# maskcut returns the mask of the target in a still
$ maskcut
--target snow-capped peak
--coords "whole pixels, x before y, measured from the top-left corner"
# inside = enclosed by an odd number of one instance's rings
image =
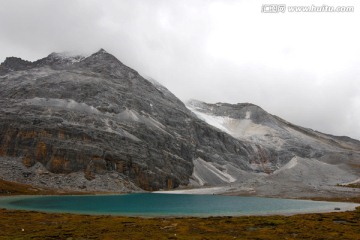
[[[64,63],[74,63],[79,62],[86,58],[88,56],[86,56],[79,54],[71,52],[62,52],[58,53],[54,52],[47,57],[47,59]]]

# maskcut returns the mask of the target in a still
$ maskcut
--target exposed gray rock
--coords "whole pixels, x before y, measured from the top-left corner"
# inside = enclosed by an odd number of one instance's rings
[[[22,164],[22,158],[1,157],[2,165],[0,169],[0,175],[4,180],[32,185],[39,188],[50,189],[61,191],[92,192],[115,192],[119,193],[128,192],[139,192],[143,190],[133,184],[125,175],[112,171],[99,175],[94,179],[90,180],[86,178],[82,172],[74,172],[66,174],[62,173],[53,173],[47,170],[42,164],[38,162],[31,167],[27,167]]]
[[[329,135],[294,125],[276,116],[272,115],[255,105],[247,103],[234,105],[223,103],[209,104],[194,100],[187,102],[188,108],[204,121],[242,141],[246,141],[255,148],[261,146],[269,151],[276,152],[277,159],[252,166],[253,170],[258,169],[260,173],[265,172],[269,174],[257,174],[250,171],[245,172],[230,163],[214,168],[215,164],[196,160],[193,176],[193,185],[202,185],[208,183],[212,185],[224,185],[224,179],[221,174],[227,174],[233,186],[239,186],[253,189],[257,194],[277,196],[312,196],[320,195],[320,191],[331,192],[331,196],[338,196],[336,192],[341,193],[348,191],[334,186],[360,179],[360,142],[354,139]],[[300,189],[305,193],[299,193]],[[259,153],[264,151],[259,149]]]
[[[102,49],[88,57],[54,53],[33,63],[14,57],[8,58],[0,66],[0,177],[7,180],[60,189],[91,191],[111,191],[116,192],[167,189],[190,185],[199,186],[227,186],[228,192],[249,189],[258,194],[271,193],[279,196],[290,189],[313,191],[356,180],[360,175],[360,142],[346,137],[336,137],[293,125],[253,104],[208,104],[197,101],[190,102],[187,107],[166,88],[152,79],[147,80],[134,70],[126,66],[112,55]]]
[[[8,71],[0,76],[0,156],[19,157],[28,168],[39,162],[51,173],[68,174],[80,171],[89,180],[95,180],[97,176],[116,171],[126,176],[135,184],[146,190],[153,190],[176,187],[188,184],[193,171],[193,160],[199,157],[207,161],[222,164],[230,162],[238,168],[252,171],[251,164],[263,161],[275,161],[277,153],[259,145],[258,149],[210,126],[197,118],[183,103],[161,85],[152,83],[142,77],[134,70],[124,65],[112,55],[102,49],[88,57],[71,57],[53,53],[43,59],[31,63],[18,59],[11,61],[7,60],[0,67]]]
[[[294,125],[274,115],[269,114],[261,108],[253,104],[245,103],[232,105],[224,103],[208,104],[199,101],[193,100],[187,103],[188,107],[201,119],[210,124],[240,140],[262,145],[274,150],[279,154],[279,158],[277,162],[271,162],[275,165],[271,168],[275,170],[287,163],[292,157],[296,156],[304,158],[314,158],[326,162],[334,164],[360,164],[360,141],[346,137],[338,137],[321,133],[313,130]],[[291,158],[287,157],[292,154]]]

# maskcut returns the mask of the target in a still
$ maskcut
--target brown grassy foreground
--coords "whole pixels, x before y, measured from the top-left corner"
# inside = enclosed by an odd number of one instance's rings
[[[66,214],[55,214],[24,211],[17,211],[0,209],[0,239],[117,239],[337,239],[360,239],[360,207],[356,211],[347,212],[296,215],[290,216],[262,216],[240,217],[180,218],[144,218]],[[17,194],[23,194],[29,191],[26,184],[22,190],[15,185],[10,185],[15,188]],[[10,186],[1,182],[0,187]],[[360,202],[360,198],[350,200]]]
[[[16,183],[7,181],[0,179],[0,195],[6,196],[7,195],[20,195],[18,194],[24,195],[28,195],[47,194],[51,194],[51,193],[55,194],[55,192],[50,190],[43,189],[37,188],[24,184]]]

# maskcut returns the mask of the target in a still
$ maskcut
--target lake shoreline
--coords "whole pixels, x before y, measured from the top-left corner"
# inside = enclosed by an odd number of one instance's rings
[[[355,206],[354,203],[360,203],[360,199],[356,198],[328,198],[324,197],[304,198],[297,198],[286,196],[278,196],[256,195],[250,189],[249,194],[244,193],[242,194],[238,194],[230,192],[227,192],[232,186],[221,186],[219,187],[196,188],[186,189],[180,189],[161,191],[156,191],[150,192],[156,194],[189,194],[200,195],[204,194],[213,195],[225,195],[229,196],[252,197],[298,200],[305,200],[329,202],[334,202],[349,203],[349,205],[341,207],[340,210],[334,210],[333,208],[323,209],[315,211],[307,211],[280,213],[269,213],[246,215],[236,215],[232,217],[251,216],[261,216],[282,215],[286,216],[316,213],[325,213],[353,211],[360,205]],[[54,196],[58,195],[61,196],[98,195],[98,196],[105,195],[119,195],[128,194],[130,193],[98,192],[88,192],[62,191],[46,189],[40,189],[29,185],[6,181],[0,179],[0,198],[6,197],[39,196]],[[198,217],[205,218],[210,216],[200,216]],[[70,213],[73,214],[85,214],[83,213]],[[149,217],[147,216],[135,216],[138,217]],[[164,218],[169,216],[160,216]],[[190,216],[180,216],[182,217],[188,217]],[[175,217],[181,217],[179,216],[172,216]],[[97,216],[101,216],[98,213]]]
[[[12,203],[15,201],[27,201],[37,197],[44,198],[55,198],[55,201],[58,201],[57,196],[61,198],[65,197],[65,199],[81,196],[81,200],[84,197],[93,197],[91,196],[104,197],[102,201],[106,201],[107,197],[134,197],[139,195],[129,194],[99,194],[79,195],[73,194],[71,195],[26,195],[2,196],[0,199],[0,208],[15,210],[36,211],[46,213],[63,213],[84,215],[105,216],[109,215],[114,216],[139,217],[150,218],[176,218],[197,217],[201,218],[216,217],[231,217],[254,216],[268,216],[279,215],[288,216],[302,214],[340,212],[353,211],[360,206],[358,203],[324,201],[305,199],[294,199],[245,196],[222,196],[225,198],[239,197],[244,199],[242,202],[246,203],[248,201],[269,201],[274,202],[281,201],[285,203],[292,201],[297,204],[287,210],[286,208],[273,209],[255,210],[247,210],[239,212],[237,209],[249,209],[245,206],[238,206],[234,209],[220,210],[220,212],[212,212],[212,210],[201,212],[196,212],[199,208],[194,208],[195,212],[191,213],[187,209],[190,207],[185,207],[183,211],[172,213],[170,209],[165,215],[161,213],[163,206],[158,211],[155,209],[149,213],[145,213],[149,210],[145,209],[143,215],[141,210],[137,212],[122,212],[122,210],[109,212],[105,210],[104,212],[95,210],[85,210],[77,207],[70,209],[68,207],[62,210],[60,208],[50,209],[35,207],[27,207],[20,205],[17,206]],[[175,195],[164,192],[143,193],[144,197],[149,196],[153,196],[147,201],[151,201],[158,193],[160,195],[155,198],[171,198],[172,204],[179,197],[187,199],[187,196],[192,196],[206,200],[213,199],[213,195],[203,194],[185,194],[177,192]],[[84,205],[95,200],[90,198]],[[304,207],[294,207],[300,204]],[[136,206],[142,206],[141,202]],[[314,204],[310,208],[308,204]],[[101,209],[103,209],[100,205],[96,205]],[[177,209],[180,205],[176,205]],[[318,205],[322,203],[324,205]]]
[[[0,226],[5,226],[0,233],[0,239],[89,239],[193,239],[236,239],[261,239],[276,240],[280,238],[297,239],[356,239],[360,233],[360,206],[356,210],[351,211],[324,213],[311,213],[297,214],[289,216],[283,215],[259,216],[219,217],[211,217],[201,218],[197,217],[171,218],[152,218],[84,215],[80,214],[70,214],[44,213],[32,211],[12,210],[0,209]],[[30,186],[6,184],[0,180],[0,196],[35,195],[70,194],[68,193],[57,193],[39,189],[35,192],[27,190]],[[360,196],[351,198],[327,198],[319,197],[304,200],[313,200],[360,203]],[[77,196],[78,193],[71,192]]]

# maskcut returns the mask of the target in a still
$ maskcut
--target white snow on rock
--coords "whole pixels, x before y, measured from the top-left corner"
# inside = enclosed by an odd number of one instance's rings
[[[65,63],[73,64],[81,61],[88,57],[89,56],[73,52],[61,52],[59,53],[52,53],[47,57],[50,58],[54,59],[56,60]]]
[[[194,113],[195,113],[198,118],[217,128],[230,134],[231,134],[229,130],[224,126],[226,121],[227,121],[231,118],[216,116],[215,116],[200,112],[195,109],[188,106],[186,107]]]
[[[247,111],[244,119],[236,119],[228,117],[218,116],[213,115],[199,111],[196,108],[189,106],[186,107],[193,112],[198,118],[215,127],[222,131],[223,131],[238,139],[247,141],[250,140],[256,143],[261,143],[266,145],[270,144],[276,147],[280,147],[285,143],[281,138],[277,136],[276,130],[267,126],[255,123],[250,119],[251,115],[251,111]]]

